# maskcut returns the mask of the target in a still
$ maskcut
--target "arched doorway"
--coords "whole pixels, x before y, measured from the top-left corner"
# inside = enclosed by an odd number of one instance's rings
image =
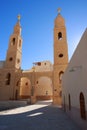
[[[22,77],[20,81],[20,90],[19,95],[21,99],[25,99],[30,98],[31,94],[31,84],[30,80],[26,77]]]
[[[43,76],[39,78],[36,82],[36,90],[37,100],[48,100],[52,99],[53,95],[53,88],[52,81],[49,77]]]
[[[19,79],[16,83],[15,96],[15,100],[21,99],[20,98],[19,94],[20,92],[20,84],[21,80]]]
[[[80,96],[80,110],[81,118],[85,120],[86,120],[86,114],[85,105],[85,101],[83,93],[81,91]]]

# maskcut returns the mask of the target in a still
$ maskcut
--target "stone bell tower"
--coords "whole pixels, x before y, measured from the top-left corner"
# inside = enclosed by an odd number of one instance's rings
[[[5,80],[4,84],[5,88],[7,85],[8,87],[7,86],[8,90],[5,89],[6,92],[8,96],[8,99],[14,99],[15,95],[14,97],[15,93],[15,76],[16,72],[21,71],[21,65],[22,49],[22,41],[21,32],[20,19],[20,15],[18,15],[18,20],[15,26],[14,25],[14,30],[12,35],[10,37],[9,44],[6,57],[4,71],[4,82]]]
[[[6,68],[10,68],[19,69],[21,67],[21,63],[22,49],[22,43],[21,30],[20,21],[20,17],[18,14],[18,20],[15,26],[14,27],[14,31],[12,35],[10,36],[9,45],[7,52],[6,60],[5,65]]]
[[[68,54],[67,41],[66,32],[66,28],[64,18],[61,16],[60,11],[60,7],[58,10],[58,14],[55,20],[54,25],[54,71],[53,78],[54,82],[53,97],[53,104],[60,105],[62,104],[62,86],[61,84],[62,80],[62,76],[67,66],[68,62]]]

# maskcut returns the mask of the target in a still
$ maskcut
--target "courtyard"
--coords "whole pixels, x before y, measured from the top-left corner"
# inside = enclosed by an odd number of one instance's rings
[[[67,115],[61,108],[57,106],[53,106],[51,101],[38,101],[36,104],[22,107],[9,110],[5,110],[0,112],[0,130],[80,130],[80,129]]]

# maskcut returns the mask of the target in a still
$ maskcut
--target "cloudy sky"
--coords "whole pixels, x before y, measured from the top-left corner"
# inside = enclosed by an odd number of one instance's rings
[[[54,21],[58,13],[57,10],[60,6],[61,10],[61,15],[64,17],[66,25],[68,47],[69,61],[81,37],[87,26],[87,0],[39,0],[0,0],[0,60],[5,60],[9,42],[10,35],[13,33],[13,28],[17,21],[17,15],[20,14],[21,16],[22,36],[23,40],[22,53],[22,66],[21,64],[22,69],[30,69],[32,66],[34,61],[35,62],[49,60],[53,63],[53,35]]]

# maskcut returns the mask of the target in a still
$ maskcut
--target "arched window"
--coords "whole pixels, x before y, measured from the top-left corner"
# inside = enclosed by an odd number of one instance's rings
[[[9,72],[6,76],[6,85],[10,85],[11,75]]]
[[[86,120],[86,114],[85,105],[85,101],[83,93],[81,91],[80,96],[80,110],[81,118],[85,120]]]
[[[13,41],[13,45],[15,45],[15,38],[13,38],[12,43]]]
[[[71,110],[71,99],[70,94],[68,95],[69,101],[69,110]]]
[[[59,81],[60,85],[62,81],[62,77],[64,73],[62,70],[59,74]]]
[[[58,40],[61,40],[62,38],[62,33],[60,31],[58,34]]]

